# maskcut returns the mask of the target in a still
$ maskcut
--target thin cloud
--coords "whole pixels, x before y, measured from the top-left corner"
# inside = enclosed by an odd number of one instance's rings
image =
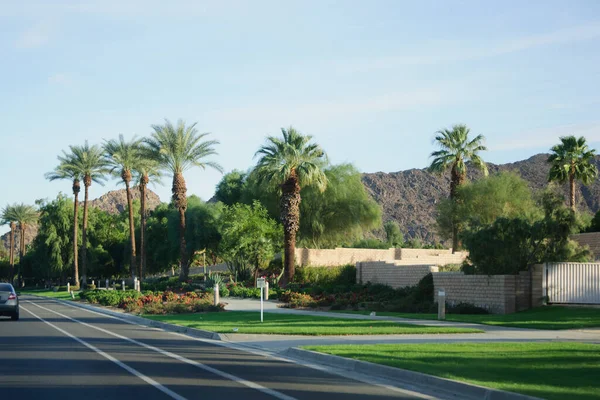
[[[23,49],[36,48],[41,47],[45,45],[49,42],[51,37],[55,30],[55,24],[46,20],[45,22],[39,23],[33,26],[29,29],[22,33],[17,39],[15,43],[15,47]]]
[[[577,137],[584,136],[588,142],[600,142],[600,122],[595,123],[567,125],[528,131],[522,132],[516,135],[513,135],[501,141],[491,141],[489,146],[490,150],[504,151],[509,150],[513,150],[530,149],[544,147],[550,148],[557,143],[560,137],[565,136],[573,135]]]
[[[47,80],[49,84],[60,85],[66,85],[72,83],[72,79],[67,75],[63,73],[59,73],[49,76]]]

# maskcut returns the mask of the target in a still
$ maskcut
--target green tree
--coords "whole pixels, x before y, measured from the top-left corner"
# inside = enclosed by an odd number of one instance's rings
[[[188,208],[186,214],[186,241],[188,248],[188,254],[192,256],[197,252],[204,250],[213,255],[218,254],[219,244],[221,240],[220,225],[219,221],[223,206],[218,203],[209,203],[202,201],[198,196],[190,196],[188,199]]]
[[[286,130],[281,128],[283,139],[271,136],[267,138],[267,144],[263,146],[255,153],[260,156],[256,169],[260,181],[268,182],[272,185],[277,186],[281,189],[280,206],[281,218],[284,228],[284,250],[285,272],[284,284],[292,281],[295,270],[295,254],[296,236],[300,226],[300,205],[301,199],[300,195],[301,187],[315,185],[320,191],[324,191],[327,185],[327,177],[323,171],[326,161],[325,153],[317,144],[311,143],[312,137],[303,135],[291,127]]]
[[[518,175],[512,172],[503,172],[484,179],[463,185],[456,190],[461,202],[455,202],[450,199],[442,200],[439,204],[436,219],[438,233],[444,238],[452,237],[453,222],[454,218],[463,221],[464,230],[477,230],[482,227],[491,225],[499,217],[512,218],[522,218],[530,221],[540,217],[540,209],[536,204],[527,182]]]
[[[162,203],[148,216],[146,236],[148,254],[147,272],[154,274],[163,273],[176,266],[179,252],[178,239],[178,230],[179,226],[178,221],[178,211],[174,208],[172,204]]]
[[[104,146],[104,151],[106,155],[106,162],[109,173],[116,177],[120,177],[125,185],[127,198],[129,226],[130,246],[130,272],[132,277],[136,275],[136,254],[135,231],[133,210],[132,203],[133,202],[130,184],[133,177],[133,171],[141,165],[145,161],[142,149],[142,139],[132,138],[130,142],[125,141],[123,135],[119,135],[119,140],[114,139],[105,141]],[[142,279],[141,265],[137,272],[137,276]]]
[[[255,282],[260,269],[265,269],[280,248],[281,227],[275,220],[270,218],[267,210],[257,201],[251,205],[235,204],[224,209],[221,221],[221,249],[223,256],[230,268],[237,272],[232,266],[249,265]]]
[[[173,174],[172,193],[172,200],[179,213],[179,231],[180,263],[181,267],[180,280],[186,280],[189,274],[189,265],[187,256],[185,239],[186,225],[185,213],[187,208],[187,190],[183,172],[193,167],[199,167],[203,169],[210,167],[222,172],[221,166],[214,162],[210,161],[206,158],[217,154],[213,147],[220,142],[214,140],[204,141],[208,133],[199,134],[196,128],[196,123],[186,126],[184,121],[179,120],[176,126],[166,119],[164,125],[152,125],[152,135],[146,142],[161,167]]]
[[[570,208],[574,211],[576,210],[575,193],[575,181],[579,180],[586,185],[591,183],[596,177],[598,173],[597,168],[592,162],[595,158],[595,150],[589,148],[584,137],[578,139],[574,136],[560,137],[561,143],[556,145],[551,148],[551,154],[548,159],[551,166],[548,179],[550,182],[555,181],[562,183],[569,182],[569,190],[570,196],[569,200]]]
[[[384,229],[386,237],[386,241],[389,247],[397,247],[401,246],[404,242],[404,238],[399,226],[397,222],[389,220],[384,225]]]
[[[78,168],[74,168],[74,153],[66,153],[63,149],[63,155],[58,156],[59,164],[53,171],[45,174],[45,177],[51,181],[64,179],[72,181],[72,190],[74,197],[73,206],[72,243],[73,258],[72,256],[74,278],[74,282],[78,284],[79,280],[78,253],[78,246],[79,242],[78,237],[79,216],[78,215],[79,205],[78,196],[80,192],[80,181],[82,177],[81,172]]]
[[[216,200],[221,202],[226,205],[232,205],[241,202],[244,189],[244,184],[247,174],[237,170],[233,170],[223,176],[222,180],[217,185],[215,196]]]
[[[451,130],[445,129],[438,131],[435,140],[440,149],[431,153],[432,161],[429,167],[430,172],[442,174],[448,170],[451,172],[450,197],[452,200],[457,201],[458,189],[466,180],[467,168],[466,163],[469,162],[475,167],[479,169],[487,176],[488,172],[486,165],[478,153],[488,149],[483,145],[484,139],[484,135],[478,135],[472,139],[469,138],[470,131],[466,125],[454,125]],[[453,252],[457,250],[459,245],[458,238],[460,221],[454,218],[453,223],[452,242]]]
[[[15,265],[14,255],[15,253],[15,233],[17,221],[15,218],[14,209],[14,205],[8,205],[3,208],[1,217],[1,221],[2,225],[7,224],[10,226],[9,253],[10,275],[10,281],[12,282],[14,278],[15,269],[14,265]]]

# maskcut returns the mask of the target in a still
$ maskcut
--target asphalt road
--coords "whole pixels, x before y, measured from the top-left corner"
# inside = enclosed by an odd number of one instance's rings
[[[86,400],[99,399],[218,399],[347,400],[370,399],[416,399],[423,398],[415,392],[366,383],[255,352],[251,352],[212,342],[131,324],[121,320],[50,300],[22,296],[20,321],[14,322],[0,316],[0,399],[70,399]]]

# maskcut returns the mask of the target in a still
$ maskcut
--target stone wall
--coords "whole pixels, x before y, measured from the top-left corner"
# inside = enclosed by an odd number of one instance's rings
[[[531,275],[533,279],[531,281],[529,271],[522,272],[518,275],[465,275],[461,272],[438,272],[439,268],[434,265],[404,265],[397,261],[392,262],[360,262],[356,264],[357,272],[357,282],[363,283],[367,282],[385,284],[396,288],[415,285],[426,275],[431,272],[433,274],[436,302],[438,290],[444,289],[446,296],[446,300],[449,304],[468,303],[486,309],[492,313],[505,314],[524,310],[542,305],[543,301],[542,283],[543,265],[535,265],[532,269]]]
[[[338,266],[352,264],[359,262],[379,261],[394,262],[405,265],[435,265],[460,264],[467,256],[467,252],[458,252],[452,255],[451,250],[409,249],[392,248],[388,249],[360,249],[350,248],[318,249],[296,248],[295,255],[296,264],[303,266]]]
[[[429,273],[438,271],[438,267],[430,265],[399,265],[394,262],[385,262],[360,262],[356,264],[357,283],[364,283],[370,282],[374,284],[384,284],[395,288],[399,288],[416,285],[423,277]]]

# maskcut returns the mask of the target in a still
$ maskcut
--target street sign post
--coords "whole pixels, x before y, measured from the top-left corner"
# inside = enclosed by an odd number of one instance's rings
[[[264,290],[266,281],[265,278],[257,278],[256,286],[259,288],[261,292],[260,297],[261,320],[261,324],[263,321],[263,304]]]

